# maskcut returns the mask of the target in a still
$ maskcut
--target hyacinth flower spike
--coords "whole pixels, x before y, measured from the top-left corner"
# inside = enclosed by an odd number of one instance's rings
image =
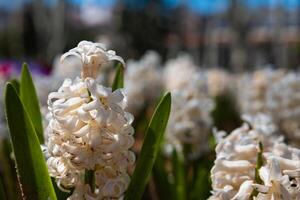
[[[125,66],[124,60],[120,57],[116,55],[114,51],[107,51],[103,44],[84,41],[79,43],[77,47],[64,54],[61,59],[63,61],[68,56],[72,55],[78,57],[82,63],[82,69],[81,76],[73,80],[67,78],[57,92],[50,93],[48,99],[49,119],[49,124],[46,131],[47,140],[45,153],[47,158],[48,169],[51,176],[55,178],[58,185],[63,191],[74,191],[68,200],[85,199],[118,199],[122,197],[130,182],[130,178],[127,172],[128,168],[135,163],[135,155],[129,150],[134,142],[133,134],[134,130],[132,126],[133,116],[124,110],[126,106],[126,96],[122,89],[112,90],[112,88],[105,87],[101,85],[95,80],[102,65],[112,60],[116,60],[120,62]],[[86,175],[91,173],[92,177],[87,181]]]

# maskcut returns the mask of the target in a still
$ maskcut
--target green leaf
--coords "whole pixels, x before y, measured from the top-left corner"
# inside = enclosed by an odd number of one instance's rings
[[[112,85],[112,89],[113,91],[117,89],[125,87],[124,86],[124,66],[123,68],[122,64],[119,63],[117,66],[115,77]]]
[[[40,110],[39,103],[36,92],[31,75],[30,74],[27,64],[23,64],[21,75],[20,92],[20,98],[29,116],[32,121],[39,140],[41,144],[44,142],[43,132],[42,117]]]
[[[18,176],[18,178],[22,192],[23,197],[27,199],[52,200],[56,200],[54,189],[52,185],[40,146],[34,127],[15,89],[11,83],[8,83],[6,86],[5,96],[6,116],[10,135],[13,148]]]
[[[6,196],[4,187],[1,176],[0,179],[0,199],[4,199],[3,200],[7,199]]]
[[[12,151],[11,150],[11,145],[10,145],[8,137],[4,139],[0,139],[0,157],[1,169],[0,171],[3,173],[1,179],[2,177],[2,182],[5,187],[5,192],[7,199],[13,200],[17,199],[16,194],[17,194],[16,190],[17,188],[15,183],[15,179],[16,175],[14,171],[14,166],[13,164],[10,156]]]
[[[170,183],[169,179],[169,175],[165,167],[165,164],[162,152],[159,152],[159,153],[157,156],[153,169],[153,177],[157,191],[158,191],[159,199],[166,199],[170,198],[171,199],[175,199],[176,196],[171,184]]]
[[[172,165],[174,180],[174,184],[176,192],[176,199],[179,200],[185,200],[186,198],[186,192],[185,175],[185,171],[184,165],[183,156],[177,153],[175,149],[174,150],[172,156]]]
[[[212,168],[205,165],[200,165],[197,170],[197,173],[195,174],[196,178],[196,180],[190,192],[189,197],[190,200],[208,199],[210,195],[211,187],[210,177],[210,173],[209,169]],[[204,160],[203,162],[205,162]]]
[[[125,195],[125,200],[139,200],[142,196],[150,176],[156,157],[159,151],[160,147],[163,137],[167,124],[170,112],[171,104],[171,94],[167,93],[162,99],[156,108],[151,120],[146,131],[145,137],[141,151],[136,166],[131,182],[127,191]]]
[[[52,184],[54,188],[56,194],[57,200],[66,200],[72,193],[72,191],[68,192],[64,192],[59,188],[58,187],[56,182],[54,178],[51,178]]]
[[[13,79],[9,81],[14,87],[19,95],[20,91],[20,83],[17,79]]]

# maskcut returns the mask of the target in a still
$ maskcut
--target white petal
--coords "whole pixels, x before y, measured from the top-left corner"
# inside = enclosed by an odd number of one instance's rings
[[[269,179],[272,180],[278,180],[282,177],[281,170],[279,162],[275,159],[274,158],[271,160],[270,171],[270,175]]]
[[[288,175],[290,177],[291,177],[295,178],[300,177],[300,169],[295,169],[297,170],[283,170],[283,174]]]
[[[95,110],[99,109],[100,105],[99,101],[97,100],[98,99],[94,100],[88,103],[83,105],[82,108],[83,110],[87,112],[88,111],[94,110],[95,108]]]
[[[118,89],[116,90],[110,95],[109,94],[108,101],[110,101],[112,103],[116,103],[116,104],[122,101],[124,97],[123,92],[122,94],[121,90]]]
[[[133,135],[134,133],[134,128],[130,125],[128,125],[124,127],[122,133],[123,134],[129,135]]]
[[[270,173],[269,169],[263,166],[259,169],[259,175],[261,179],[262,179],[265,184],[269,184],[269,178],[270,180],[269,176],[270,178]]]
[[[107,55],[108,59],[111,60],[115,60],[120,62],[123,66],[123,67],[127,67],[126,66],[125,62],[122,57],[118,56],[117,56],[115,52],[111,50],[109,50],[106,55]]]
[[[111,88],[107,88],[101,85],[97,85],[96,90],[98,99],[100,97],[108,97],[109,94],[111,94]]]
[[[95,121],[100,125],[101,125],[107,122],[108,116],[109,118],[110,111],[108,111],[102,108],[98,108],[97,111],[97,113],[95,117]]]
[[[233,200],[248,200],[252,193],[253,189],[252,185],[253,183],[253,181],[251,180],[247,181],[246,181],[242,183],[238,192],[232,199]]]
[[[273,158],[277,160],[279,163],[281,167],[281,168],[286,169],[294,170],[295,169],[299,169],[300,165],[300,160],[293,160],[285,158],[284,158],[277,156],[271,156],[270,159],[274,159]]]
[[[254,169],[254,165],[250,163],[251,162],[245,160],[231,161],[217,159],[216,162],[215,167],[217,167],[227,171],[237,171],[235,172],[249,170]],[[213,168],[212,171],[213,174],[217,168]]]
[[[75,49],[71,49],[70,51],[63,54],[60,59],[60,62],[63,62],[66,58],[66,57],[70,56],[74,56],[80,59],[81,62],[83,62],[81,54],[74,48]]]
[[[134,122],[134,117],[131,113],[127,112],[125,112],[125,117],[127,121],[128,124],[132,124],[133,120]]]
[[[79,119],[85,122],[87,122],[92,119],[92,118],[91,114],[87,111],[83,110],[83,109],[81,106],[78,110],[77,108],[77,115]]]
[[[75,132],[73,132],[74,135],[78,137],[81,137],[89,133],[90,129],[90,125],[88,124],[82,127],[82,128]]]
[[[253,187],[259,192],[264,193],[268,193],[268,192],[270,188],[271,187],[257,184],[253,184]]]
[[[117,113],[121,114],[122,116],[124,114],[124,110],[117,104],[113,103],[110,103],[109,105],[111,109]]]

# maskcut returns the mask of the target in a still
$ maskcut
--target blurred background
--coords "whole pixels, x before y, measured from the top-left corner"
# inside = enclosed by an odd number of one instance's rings
[[[103,42],[113,49],[117,50],[117,53],[127,59],[138,59],[149,49],[157,51],[164,60],[174,57],[181,51],[189,53],[198,65],[206,68],[221,67],[235,71],[241,71],[259,68],[267,65],[273,68],[297,68],[300,63],[300,0],[149,0],[31,0],[0,0],[0,63],[3,73],[9,70],[9,66],[24,60],[35,65],[40,65],[43,72],[48,73],[51,69],[53,60],[56,56],[77,45],[80,40],[89,40]]]

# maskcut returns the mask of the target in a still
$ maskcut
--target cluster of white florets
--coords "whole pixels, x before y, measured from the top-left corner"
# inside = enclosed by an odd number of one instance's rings
[[[300,186],[299,182],[300,174],[300,150],[288,146],[283,143],[283,138],[278,136],[276,126],[271,121],[269,117],[262,115],[255,117],[250,117],[250,122],[235,130],[219,142],[216,148],[217,157],[211,172],[212,184],[213,189],[212,193],[211,200],[235,200],[248,199],[271,200],[280,199],[284,200],[300,198]],[[258,166],[257,159],[259,153],[263,161],[262,166]],[[258,172],[257,177],[255,175],[257,168]],[[263,148],[259,148],[261,142]],[[256,179],[259,177],[260,181]]]
[[[127,69],[125,73],[125,79],[126,91],[128,99],[128,109],[130,112],[137,113],[147,104],[152,104],[158,98],[161,93],[162,89],[162,79],[160,69],[159,70],[160,64],[160,57],[156,52],[152,51],[148,51],[140,60],[136,61],[132,60],[127,63]]]
[[[213,69],[211,70],[207,70],[206,74],[207,78],[207,80],[208,94],[212,97],[214,97],[225,94],[226,93],[233,89],[234,84],[233,79],[226,71],[219,69]]]
[[[131,124],[133,120],[133,116],[129,113],[124,111],[127,102],[123,89],[118,89],[114,91],[110,88],[105,87],[101,85],[94,79],[97,75],[97,71],[101,66],[101,64],[111,59],[121,60],[119,57],[113,57],[114,53],[108,53],[102,45],[88,42],[82,42],[68,54],[79,56],[83,64],[82,76],[73,80],[67,78],[57,92],[53,92],[49,94],[48,102],[49,114],[49,124],[46,131],[47,138],[46,147],[46,151],[47,163],[50,175],[55,178],[60,188],[67,190],[74,188],[74,192],[68,199],[105,199],[118,198],[122,196],[129,185],[130,180],[127,170],[135,162],[135,155],[129,150],[134,142],[133,134],[134,130]],[[95,188],[91,188],[84,178],[87,171],[93,171]]]
[[[285,134],[290,141],[300,143],[300,120],[299,122],[300,114],[300,74],[293,72],[288,73],[279,80],[272,84],[269,88],[266,94],[267,100],[267,107],[269,112],[274,118],[279,127]]]
[[[254,115],[260,112],[270,115],[281,131],[281,133],[285,135],[290,142],[300,144],[300,121],[298,120],[300,116],[300,96],[298,95],[300,91],[300,74],[297,72],[285,72],[281,70],[273,70],[267,69],[265,70],[259,70],[250,75],[251,74],[245,75],[238,81],[240,89],[236,95],[239,101],[242,113]]]
[[[267,102],[266,98],[267,98],[266,94],[270,86],[273,84],[283,76],[284,76],[284,72],[279,70],[263,69],[265,70],[258,70],[250,74],[246,73],[241,76],[237,76],[237,83],[238,89],[236,94],[242,113],[249,114],[256,114],[260,112],[267,113],[268,108],[267,107]]]
[[[170,117],[165,136],[165,149],[167,153],[171,153],[175,149],[180,152],[186,152],[191,159],[197,157],[209,149],[207,141],[209,134],[212,122],[210,115],[210,113],[214,106],[212,99],[208,96],[205,74],[202,74],[193,63],[190,57],[182,56],[168,63],[165,70],[165,88],[172,91],[172,105]],[[188,152],[184,151],[188,148]]]
[[[184,90],[188,87],[189,87],[190,82],[198,82],[195,84],[199,84],[199,81],[205,81],[205,79],[199,79],[198,76],[200,74],[198,68],[194,63],[192,59],[189,55],[183,54],[176,57],[178,58],[171,59],[167,62],[164,68],[163,77],[164,85],[165,89],[172,92],[175,91],[180,90]]]
[[[213,107],[213,104],[210,99],[203,97],[198,93],[198,95],[195,91],[189,90],[185,90],[187,91],[175,92],[172,94],[173,98],[172,107],[168,125],[167,127],[165,139],[166,139],[166,152],[171,153],[174,148],[179,152],[183,152],[187,146],[189,150],[188,155],[191,158],[197,157],[208,150],[208,144],[207,142],[210,130],[211,123],[210,113]]]

